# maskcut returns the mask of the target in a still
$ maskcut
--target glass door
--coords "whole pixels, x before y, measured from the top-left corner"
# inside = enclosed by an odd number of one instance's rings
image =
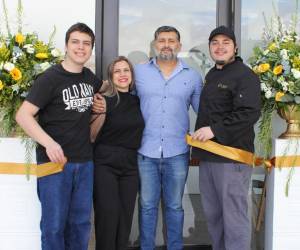
[[[159,26],[168,25],[176,27],[181,34],[183,47],[179,56],[183,59],[191,66],[203,74],[211,66],[208,54],[208,37],[210,32],[216,25],[216,0],[212,1],[198,0],[160,0],[156,1],[150,0],[119,0],[119,54],[127,56],[134,63],[140,63],[152,56],[151,43],[154,37],[154,32]]]
[[[253,48],[261,41],[265,25],[264,15],[269,25],[273,25],[270,22],[272,16],[277,13],[283,20],[286,26],[288,26],[291,20],[291,15],[295,14],[296,8],[296,1],[286,0],[267,0],[263,1],[257,0],[248,1],[246,0],[242,0],[241,19],[241,36],[242,46],[241,53],[242,57],[246,60],[251,56]],[[298,24],[297,30],[299,33],[300,29]],[[298,20],[299,18],[299,12],[298,14]]]
[[[126,56],[135,64],[147,62],[153,55],[151,49],[151,43],[154,38],[154,33],[157,28],[163,25],[168,25],[176,27],[181,34],[182,50],[179,55],[184,61],[199,72],[203,77],[212,64],[208,52],[208,38],[211,31],[216,27],[217,13],[217,1],[195,0],[159,0],[155,1],[151,0],[119,0],[119,20],[118,43],[118,54]],[[201,209],[200,198],[198,186],[198,168],[190,167],[184,198],[185,221],[184,228],[184,243],[190,245],[209,245],[209,239],[204,218]],[[130,246],[138,246],[138,224],[137,205],[136,207],[130,240]],[[160,214],[157,231],[156,244],[157,246],[165,244],[164,226],[162,222],[162,214]],[[190,112],[191,121],[190,122],[192,132],[194,128],[196,116],[192,110]]]
[[[241,54],[242,58],[246,61],[250,58],[253,52],[253,48],[260,43],[262,39],[262,35],[264,31],[265,23],[265,19],[269,25],[274,25],[271,21],[271,17],[277,14],[282,18],[287,28],[290,23],[292,14],[295,14],[296,8],[296,1],[286,0],[264,0],[266,1],[254,0],[250,1],[242,0],[241,17]],[[273,118],[274,119],[273,124],[277,125],[273,127],[273,137],[275,138],[279,136],[285,128],[285,122],[281,119],[280,119],[276,113]],[[300,27],[298,22],[297,31],[299,35]],[[298,20],[299,18],[299,11],[298,13]],[[262,171],[254,170],[260,172]]]

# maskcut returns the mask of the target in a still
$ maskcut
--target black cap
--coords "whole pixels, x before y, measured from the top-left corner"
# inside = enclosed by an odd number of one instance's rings
[[[213,38],[214,37],[217,35],[224,35],[228,37],[232,40],[233,40],[235,46],[236,44],[236,40],[234,32],[229,28],[224,26],[220,26],[216,28],[210,33],[209,40],[209,44]]]

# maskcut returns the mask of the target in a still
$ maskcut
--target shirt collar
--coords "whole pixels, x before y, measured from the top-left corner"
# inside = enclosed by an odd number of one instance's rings
[[[177,63],[178,61],[176,68],[180,70],[184,69],[188,69],[190,68],[182,59],[178,58],[177,59]],[[159,69],[159,67],[156,60],[156,57],[153,57],[149,62],[149,64],[152,64]]]

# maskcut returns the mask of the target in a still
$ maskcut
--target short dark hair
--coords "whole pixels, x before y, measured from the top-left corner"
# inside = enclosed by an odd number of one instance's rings
[[[177,37],[178,41],[180,41],[180,34],[178,30],[174,27],[170,26],[163,26],[159,27],[155,32],[154,35],[154,39],[156,40],[160,33],[165,32],[175,32]]]
[[[71,33],[78,31],[79,32],[84,33],[90,36],[91,37],[92,47],[94,47],[95,36],[94,33],[90,27],[83,23],[78,22],[78,23],[73,24],[67,31],[65,37],[65,44],[67,45],[68,42],[70,37]]]

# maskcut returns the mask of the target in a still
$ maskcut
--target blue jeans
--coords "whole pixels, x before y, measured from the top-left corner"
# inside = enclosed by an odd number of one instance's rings
[[[42,212],[42,217],[40,225],[42,236],[42,250],[84,250],[88,249],[88,243],[90,235],[90,220],[92,205],[93,179],[93,164],[90,160],[89,162],[79,163],[67,163],[62,172],[44,177],[38,179],[38,193],[41,204]]]
[[[150,158],[139,154],[138,159],[139,173],[141,185],[140,194],[140,242],[141,250],[153,250],[155,247],[155,237],[157,222],[159,203],[162,191],[165,213],[165,220],[167,231],[167,249],[172,250],[181,250],[183,247],[183,241],[182,237],[183,231],[184,212],[182,206],[182,199],[188,171],[188,164],[189,154],[185,153],[177,156],[166,158]]]

